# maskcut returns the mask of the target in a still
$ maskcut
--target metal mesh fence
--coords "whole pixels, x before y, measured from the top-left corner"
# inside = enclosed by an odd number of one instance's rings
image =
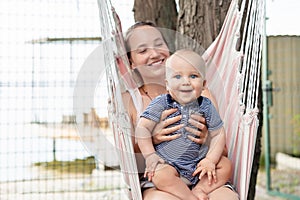
[[[95,82],[89,81],[89,77],[93,75],[92,71],[85,74],[86,78],[84,83],[76,82],[87,57],[100,45],[98,3],[94,0],[87,0],[83,1],[71,0],[50,1],[44,0],[2,0],[0,4],[0,144],[0,199],[94,199],[126,199],[122,192],[123,184],[122,175],[117,168],[118,163],[114,162],[107,165],[107,159],[101,155],[109,157],[116,155],[106,145],[107,141],[111,142],[113,138],[107,124],[107,115],[106,104],[107,98],[105,80],[101,75],[96,82],[95,89],[91,96],[82,98],[93,98],[93,102],[90,107],[84,106],[79,117],[74,114],[74,89],[76,85],[91,87]],[[106,136],[105,141],[100,143],[99,133]],[[114,158],[110,160],[116,161],[118,159]]]

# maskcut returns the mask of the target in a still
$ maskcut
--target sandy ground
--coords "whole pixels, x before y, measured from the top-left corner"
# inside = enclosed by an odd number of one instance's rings
[[[92,175],[84,174],[68,174],[50,173],[46,172],[37,179],[25,180],[21,181],[0,183],[0,199],[3,200],[49,200],[71,200],[77,199],[79,200],[84,199],[91,200],[95,199],[100,200],[109,200],[126,199],[125,194],[123,191],[125,187],[122,180],[122,174],[117,171],[94,170]],[[40,168],[38,171],[41,172]]]
[[[282,193],[291,194],[298,197],[299,200],[300,198],[300,171],[298,170],[285,170],[271,169],[270,178],[271,176],[271,189],[275,191],[276,190],[282,192]],[[264,170],[260,170],[258,176],[256,188],[256,198],[254,199],[261,200],[265,200],[269,199],[282,200],[287,198],[281,198],[277,196],[271,196],[267,194],[266,189],[266,174]]]
[[[93,174],[62,174],[52,171],[44,171],[36,167],[32,167],[29,171],[33,174],[32,178],[19,181],[9,182],[0,182],[0,200],[71,200],[85,200],[83,199],[92,200],[126,200],[125,189],[121,173],[117,171],[104,171],[102,166],[99,170],[94,170]],[[300,200],[300,171],[286,171],[272,170],[272,187],[284,192],[298,195]],[[29,127],[21,127],[21,129],[13,132],[16,133],[22,132],[37,135],[48,133],[55,133],[60,132],[60,135],[50,135],[50,137],[67,138],[78,140],[78,131],[72,126],[63,127],[54,125],[54,126],[29,125]],[[266,176],[264,171],[260,171],[258,177],[255,200],[266,200],[270,199],[279,200],[283,200],[283,198],[276,197],[268,195],[266,191]],[[89,136],[94,135],[93,131],[88,131],[92,135],[84,135],[87,141],[96,140],[99,138],[91,137]]]
[[[97,170],[99,171],[94,171],[92,175],[76,174],[68,174],[60,175],[56,174],[56,177],[49,177],[49,172],[46,178],[41,175],[40,179],[7,183],[0,183],[0,200],[54,200],[65,200],[76,199],[81,200],[85,199],[90,200],[126,200],[127,198],[125,194],[125,187],[122,180],[122,174],[117,171],[109,171]],[[266,200],[270,199],[275,200],[283,200],[285,199],[268,195],[265,188],[265,172],[260,171],[256,188],[256,193],[255,200]],[[288,180],[292,180],[290,176],[286,176],[285,180],[277,176],[276,176],[274,181],[280,178],[282,189],[285,181],[288,186]],[[299,184],[295,184],[294,191],[300,196]],[[273,185],[280,185],[277,182]],[[291,189],[291,185],[287,188]],[[271,172],[275,174],[275,171]],[[277,174],[280,174],[277,170]]]

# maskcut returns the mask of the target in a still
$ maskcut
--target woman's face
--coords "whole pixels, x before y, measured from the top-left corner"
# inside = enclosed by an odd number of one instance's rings
[[[154,81],[151,79],[160,77],[165,78],[165,69],[164,65],[166,58],[170,56],[168,47],[163,38],[159,30],[154,27],[145,25],[145,26],[138,27],[133,30],[129,37],[128,42],[131,52],[131,57],[130,59],[132,68],[137,68],[145,81]]]

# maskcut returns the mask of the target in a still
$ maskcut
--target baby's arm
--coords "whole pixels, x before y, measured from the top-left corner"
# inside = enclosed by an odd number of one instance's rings
[[[140,149],[144,157],[146,157],[151,154],[155,152],[155,150],[152,141],[152,136],[151,134],[156,124],[154,121],[141,117],[138,123],[135,131],[135,135]]]
[[[156,167],[158,163],[164,163],[164,160],[158,156],[155,152],[155,150],[152,141],[152,136],[151,134],[156,124],[154,121],[141,117],[137,125],[135,133],[140,150],[144,157],[146,161],[146,167],[144,177],[148,176],[148,177],[151,182],[152,177],[154,176],[154,172]]]
[[[216,130],[209,133],[210,137],[209,144],[209,149],[207,154],[205,158],[200,161],[197,166],[197,168],[194,174],[200,173],[199,178],[200,180],[206,173],[208,176],[209,184],[213,178],[215,182],[217,181],[216,172],[216,166],[220,159],[222,155],[223,150],[225,146],[226,139],[225,138],[225,132],[223,127],[220,129]]]
[[[211,138],[209,144],[209,149],[206,157],[216,165],[220,159],[222,155],[223,151],[225,147],[226,140],[225,135],[225,131],[223,127],[219,129],[211,132],[209,134]]]

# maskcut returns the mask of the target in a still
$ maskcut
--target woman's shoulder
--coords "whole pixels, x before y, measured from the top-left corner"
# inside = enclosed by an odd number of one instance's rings
[[[157,96],[153,99],[165,99],[169,98],[170,95],[168,94],[161,94]]]
[[[209,98],[202,96],[201,95],[198,99],[198,104],[199,104],[201,109],[203,109],[207,111],[210,111],[213,107],[215,110],[215,107],[213,103]]]
[[[121,93],[123,100],[128,100],[128,101],[132,99],[131,96],[128,91],[124,91],[126,92],[122,92],[122,95]]]
[[[215,98],[212,94],[208,88],[205,88],[202,92],[201,96],[208,98],[212,103],[217,110],[218,110],[218,107],[217,102]]]
[[[122,96],[123,104],[126,111],[130,118],[132,123],[135,124],[136,120],[136,116],[137,112],[135,107],[131,96],[129,92],[127,91],[126,91],[121,94]]]
[[[164,105],[167,104],[170,97],[170,95],[168,94],[162,94],[157,96],[151,101],[151,105],[156,104]]]
[[[199,104],[207,105],[211,105],[212,103],[212,101],[208,98],[204,96],[200,96],[198,99]]]

